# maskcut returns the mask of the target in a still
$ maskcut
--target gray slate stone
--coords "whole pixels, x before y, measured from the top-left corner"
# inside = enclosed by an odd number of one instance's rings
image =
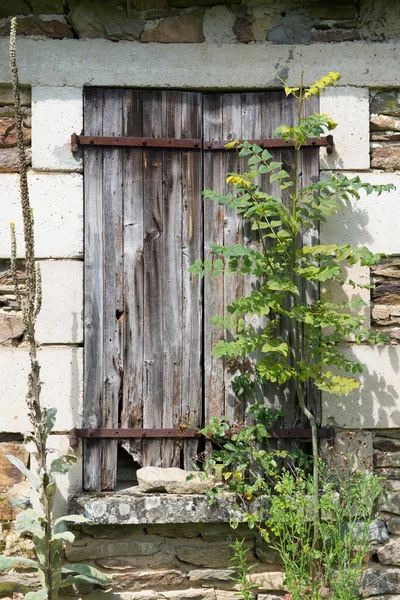
[[[373,95],[370,107],[371,113],[378,113],[386,115],[400,116],[400,92],[396,91],[383,91],[377,93]]]
[[[188,572],[188,576],[190,581],[226,581],[231,582],[234,572],[232,569],[211,569],[201,569],[193,570]]]
[[[102,0],[70,0],[69,3],[71,10],[67,18],[79,38],[104,38],[116,41],[121,40],[134,40],[138,39],[144,27],[144,21],[140,14],[135,11],[130,11],[130,16],[128,17],[125,11]]]
[[[64,0],[29,0],[30,6],[32,7],[32,11],[35,15],[50,14],[64,14]]]
[[[363,595],[364,597],[381,595],[386,594],[396,594],[400,593],[400,569],[383,567],[369,568],[364,574],[362,583]]]
[[[88,518],[95,524],[101,525],[106,524],[130,524],[197,523],[228,523],[234,514],[232,496],[221,494],[210,507],[207,495],[149,494],[138,492],[138,488],[133,488],[124,492],[110,495],[104,494],[94,494],[78,496],[72,499],[70,508],[71,514],[82,514]]]
[[[181,494],[194,494],[205,493],[215,485],[215,479],[212,475],[205,479],[200,477],[198,473],[177,468],[165,468],[148,466],[138,470],[136,474],[139,485],[140,492],[163,492]]]
[[[386,544],[378,548],[377,553],[378,559],[381,564],[386,565],[400,566],[400,540],[392,539]]]
[[[280,44],[306,44],[311,43],[312,39],[311,31],[312,23],[307,17],[299,14],[290,13],[283,17],[282,18],[281,23],[276,27],[270,30],[268,34],[268,40]]]
[[[0,3],[0,18],[6,17],[10,17],[20,15],[25,15],[30,14],[31,10],[28,4],[25,0],[2,0]]]
[[[25,330],[25,326],[21,317],[17,316],[8,315],[0,314],[0,344],[10,339],[15,339],[21,337]]]

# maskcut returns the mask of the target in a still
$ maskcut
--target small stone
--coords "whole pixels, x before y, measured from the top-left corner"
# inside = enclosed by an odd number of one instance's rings
[[[374,461],[377,467],[400,467],[400,452],[377,452],[374,457]]]
[[[17,21],[17,34],[27,36],[41,36],[54,39],[72,38],[73,34],[71,29],[67,23],[63,20],[55,19],[47,20],[43,20],[36,16],[21,17]],[[9,36],[10,30],[10,21],[0,26],[0,36]]]
[[[176,555],[178,559],[185,563],[197,566],[213,568],[226,568],[232,556],[232,550],[225,544],[205,544],[201,546],[181,546],[176,548]]]
[[[270,546],[262,539],[259,536],[256,540],[256,546],[255,553],[257,558],[262,562],[268,564],[282,565],[282,560],[277,551],[270,548]]]
[[[104,38],[116,41],[123,40],[129,40],[133,41],[138,39],[144,27],[144,21],[140,14],[133,10],[127,15],[126,11],[107,3],[103,0],[69,0],[69,6],[71,10],[67,17],[69,23],[80,38],[87,38],[91,39],[100,38]]]
[[[388,531],[393,535],[400,535],[400,517],[392,516],[386,520]]]
[[[372,318],[375,319],[388,319],[390,316],[390,312],[386,306],[374,306],[372,312]]]
[[[31,13],[31,10],[28,4],[25,0],[2,0],[0,4],[0,18],[11,17],[18,15],[26,15]]]
[[[11,118],[0,118],[0,147],[11,147],[17,145],[17,132],[15,119]],[[24,145],[29,145],[31,142],[31,129],[24,127],[23,128]]]
[[[391,439],[378,437],[374,437],[373,448],[382,452],[400,452],[400,440],[396,439]],[[379,307],[373,307],[376,308],[381,308]]]
[[[141,11],[147,11],[155,9],[168,9],[168,0],[131,0],[131,7],[136,10]]]
[[[164,599],[167,600],[215,600],[215,589],[199,588],[188,588],[190,589],[180,590],[164,591],[158,592],[160,600]]]
[[[174,43],[200,43],[204,41],[203,30],[203,23],[204,9],[192,11],[179,16],[168,17],[160,22],[157,26],[146,30],[142,34],[140,40],[143,42]]]
[[[244,539],[248,540],[258,537],[254,530],[250,530],[246,524],[239,524],[238,529],[232,529],[228,523],[218,523],[216,524],[210,524],[203,528],[201,534],[203,540],[207,542],[219,542],[223,541],[228,544],[232,543],[237,539]]]
[[[389,147],[373,148],[371,154],[371,167],[373,168],[387,170],[392,171],[400,169],[400,146],[387,146]]]
[[[247,577],[249,583],[257,586],[259,590],[274,591],[279,591],[284,590],[284,573],[280,571],[268,571],[261,573],[250,573]]]
[[[253,20],[252,16],[248,14],[246,10],[242,10],[237,14],[236,19],[233,26],[233,32],[235,35],[238,42],[244,43],[248,43],[254,41],[253,26]]]
[[[0,172],[14,172],[14,173],[19,171],[19,165],[18,152],[17,148],[9,148],[7,149],[0,149]],[[30,148],[25,150],[26,160],[26,164],[29,165],[31,164],[31,152]]]
[[[21,317],[17,316],[8,315],[0,314],[0,343],[4,342],[11,339],[17,339],[21,337],[25,331],[25,326]]]
[[[268,40],[280,44],[309,44],[312,40],[311,30],[312,22],[306,16],[289,12],[286,16],[282,17],[281,23],[276,27],[270,30],[268,34]]]
[[[233,27],[236,19],[235,15],[225,6],[215,6],[205,11],[203,30],[206,43],[215,44],[223,44],[235,42],[235,35],[233,31]]]
[[[99,567],[118,571],[130,571],[133,569],[143,569],[163,567],[176,567],[178,564],[173,554],[169,554],[166,552],[156,552],[158,553],[146,556],[123,557],[109,558],[100,558],[95,561]]]
[[[400,592],[400,569],[392,569],[384,567],[369,568],[365,573],[362,581],[363,595],[365,597],[386,594],[396,594]]]
[[[400,120],[393,116],[377,114],[372,114],[370,119],[371,125],[371,130],[374,131],[387,130],[400,131]]]
[[[25,594],[35,589],[39,589],[39,581],[37,577],[33,581],[33,578],[23,573],[8,573],[4,574],[0,574],[0,594],[2,597],[8,594],[13,598],[13,594],[20,593]]]
[[[385,565],[400,566],[400,540],[392,540],[377,549],[377,555],[380,563]]]
[[[140,492],[162,492],[182,494],[191,494],[206,493],[208,489],[212,488],[215,484],[215,480],[212,475],[205,479],[202,479],[197,472],[186,471],[178,468],[170,468],[152,467],[148,466],[138,470],[136,474],[139,485]]]
[[[162,544],[162,540],[155,541],[147,535],[145,539],[137,539],[137,537],[130,539],[123,539],[122,541],[114,540],[107,540],[101,541],[97,539],[87,538],[76,541],[74,545],[71,545],[66,548],[66,558],[72,562],[77,562],[95,559],[128,556],[144,556],[155,555],[160,551]]]
[[[186,574],[177,570],[154,570],[140,571],[136,570],[128,573],[122,573],[114,574],[112,578],[112,586],[116,591],[125,589],[138,590],[148,587],[173,587],[182,585],[186,578]]]
[[[372,141],[377,142],[396,142],[400,141],[400,132],[390,131],[380,131],[378,132],[372,132],[371,139]]]
[[[192,0],[169,0],[169,5],[172,7],[183,8],[187,7],[191,7],[195,4],[197,6],[214,6],[223,4],[224,5],[228,5],[241,4],[243,0],[196,0],[195,2]]]
[[[7,84],[0,84],[0,105],[9,105],[14,106],[14,103],[12,86]],[[31,102],[31,88],[24,86],[26,87],[21,87],[20,91],[21,95],[21,105],[26,106],[30,106]]]
[[[64,14],[64,0],[29,0],[30,4],[32,8],[32,12],[36,15],[49,14],[53,15],[60,14]]]
[[[368,535],[369,541],[382,544],[386,543],[389,539],[389,535],[388,530],[386,524],[383,520],[379,519],[370,523],[368,527]],[[363,530],[362,527],[364,526],[361,521],[358,526],[357,523],[355,527],[355,532],[356,536],[361,535]]]
[[[201,569],[189,571],[188,576],[190,581],[232,581],[234,573],[233,569]]]
[[[148,525],[146,528],[147,533],[150,534],[158,535],[162,537],[173,538],[183,537],[184,538],[192,538],[199,537],[202,531],[206,527],[200,523],[194,523],[192,524],[172,524]],[[206,529],[209,527],[213,528],[213,525],[209,525]]]
[[[4,492],[14,485],[24,481],[25,477],[18,468],[11,463],[6,457],[6,455],[11,455],[21,460],[25,467],[27,466],[29,461],[29,454],[24,445],[20,443],[4,442],[0,444],[0,492]]]
[[[383,91],[373,94],[371,102],[370,109],[373,114],[387,115],[400,116],[400,92],[394,91]]]
[[[377,475],[386,479],[393,480],[400,480],[400,468],[374,468],[374,473]]]
[[[396,514],[400,514],[400,492],[393,492],[389,491],[380,497],[378,503],[378,507],[379,511],[392,513]]]

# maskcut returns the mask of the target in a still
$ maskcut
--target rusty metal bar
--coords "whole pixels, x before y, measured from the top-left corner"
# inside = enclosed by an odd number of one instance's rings
[[[202,149],[202,141],[199,139],[186,139],[164,138],[125,137],[109,136],[79,136],[74,133],[71,137],[71,151],[76,152],[79,146],[101,146],[124,147],[139,147],[162,148],[183,148]]]
[[[71,134],[71,151],[74,153],[78,151],[79,146],[100,146],[123,147],[139,147],[162,148],[184,148],[211,150],[224,150],[230,140],[216,141],[212,140],[204,141],[197,139],[154,138],[135,137],[89,136],[80,136],[75,133]],[[263,148],[274,148],[293,147],[293,143],[287,142],[281,139],[258,139],[254,140],[248,140],[250,144],[256,144]],[[306,147],[326,147],[328,153],[332,153],[334,148],[333,138],[332,134],[325,137],[313,139],[314,138],[307,139]]]
[[[159,428],[139,429],[114,428],[116,429],[96,428],[73,428],[69,434],[70,447],[77,447],[80,438],[98,439],[100,438],[117,439],[140,438],[144,439],[161,438],[193,438],[202,436],[197,429],[165,429]],[[311,438],[311,429],[276,429],[268,431],[272,438],[308,439]],[[317,433],[319,438],[335,438],[335,428],[320,428]]]
[[[256,144],[262,148],[273,148],[292,147],[295,145],[291,142],[287,142],[282,139],[257,139],[248,141],[251,145]],[[321,138],[308,138],[305,147],[327,147],[327,153],[333,153],[333,135],[329,135]],[[213,140],[209,141],[203,141],[203,150],[224,150],[226,145],[233,140],[228,140],[216,141]],[[230,149],[235,151],[235,148]]]

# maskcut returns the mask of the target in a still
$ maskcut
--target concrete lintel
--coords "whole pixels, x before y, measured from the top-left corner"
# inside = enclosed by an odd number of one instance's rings
[[[229,495],[218,497],[210,507],[208,495],[195,494],[191,495],[175,494],[148,494],[139,492],[137,487],[125,491],[111,494],[94,494],[82,495],[72,498],[70,504],[70,512],[76,514],[82,514],[96,524],[102,525],[109,524],[148,524],[187,523],[218,523],[229,522],[233,515],[233,497]]]
[[[292,85],[297,83],[301,66],[306,66],[305,81],[306,85],[330,71],[339,71],[343,74],[340,84],[361,87],[391,87],[400,85],[400,72],[398,68],[398,58],[400,51],[400,42],[377,43],[365,42],[348,42],[333,44],[290,45],[258,44],[228,44],[220,46],[213,44],[142,44],[138,42],[114,42],[103,40],[49,40],[19,39],[17,47],[18,68],[21,82],[34,86],[74,86],[81,87],[85,85],[188,88],[197,89],[261,89],[281,86],[274,75],[278,75]],[[0,82],[10,82],[8,39],[0,39]]]

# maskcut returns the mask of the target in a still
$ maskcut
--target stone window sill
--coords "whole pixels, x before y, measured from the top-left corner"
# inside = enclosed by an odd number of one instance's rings
[[[231,495],[223,494],[210,505],[208,496],[204,494],[183,494],[149,493],[138,492],[138,488],[129,488],[121,492],[97,493],[80,495],[71,499],[69,513],[74,514],[80,514],[91,520],[95,525],[122,524],[145,524],[202,523],[228,523],[233,514],[233,499]]]

